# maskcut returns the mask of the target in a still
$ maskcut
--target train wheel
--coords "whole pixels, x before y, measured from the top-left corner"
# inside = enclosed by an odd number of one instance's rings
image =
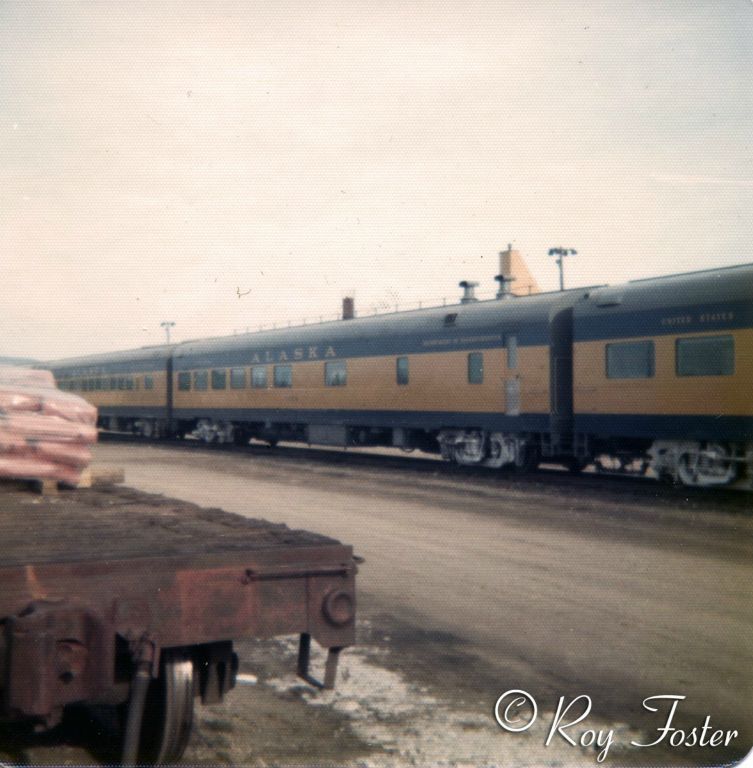
[[[685,486],[695,486],[708,487],[728,484],[735,479],[737,472],[737,466],[733,460],[730,452],[725,446],[718,444],[709,444],[702,449],[687,451],[681,454],[678,461],[678,477]]]
[[[192,659],[182,651],[164,651],[161,664],[159,677],[150,684],[143,716],[139,754],[139,764],[162,764],[176,762],[182,757],[189,740],[193,719],[194,693],[194,671]]]
[[[203,442],[209,444],[213,443],[217,441],[217,430],[215,422],[209,419],[200,419],[197,423],[196,427],[193,432],[193,435]]]

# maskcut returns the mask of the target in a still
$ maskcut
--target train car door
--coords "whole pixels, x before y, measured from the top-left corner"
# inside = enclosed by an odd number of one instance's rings
[[[505,341],[506,355],[504,380],[505,394],[505,415],[512,416],[519,416],[521,408],[521,396],[520,377],[518,371],[518,351],[517,334],[505,334]]]
[[[555,313],[551,319],[550,326],[550,430],[555,434],[571,433],[573,426],[573,395],[572,391],[573,381],[573,308],[566,308]]]

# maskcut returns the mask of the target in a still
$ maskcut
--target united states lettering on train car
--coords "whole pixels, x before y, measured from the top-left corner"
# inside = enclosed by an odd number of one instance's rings
[[[147,437],[192,435],[208,442],[289,441],[342,446],[388,446],[434,452],[457,464],[530,470],[542,462],[559,463],[576,472],[590,465],[609,470],[628,470],[695,486],[751,486],[753,478],[753,402],[749,395],[753,370],[753,265],[743,265],[604,286],[482,301],[159,346],[45,363],[53,370],[61,388],[79,392],[99,408],[102,428],[131,431]]]

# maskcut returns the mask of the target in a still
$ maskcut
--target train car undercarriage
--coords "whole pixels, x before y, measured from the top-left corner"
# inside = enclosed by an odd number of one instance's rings
[[[178,422],[171,427],[165,419],[140,418],[126,419],[109,417],[102,420],[101,426],[114,430],[127,431],[151,440],[173,435],[183,438],[189,436],[206,444],[245,445],[253,438],[273,446],[282,441],[341,447],[398,447],[407,452],[418,450],[428,453],[440,453],[444,459],[462,466],[482,466],[490,468],[513,468],[519,472],[533,471],[542,461],[561,465],[577,473],[592,464],[598,473],[644,475],[648,472],[659,479],[691,487],[720,487],[753,488],[753,443],[731,443],[708,441],[602,439],[583,434],[562,436],[545,433],[510,433],[472,428],[447,428],[432,430],[397,427],[378,427],[267,422],[239,422],[201,418]]]

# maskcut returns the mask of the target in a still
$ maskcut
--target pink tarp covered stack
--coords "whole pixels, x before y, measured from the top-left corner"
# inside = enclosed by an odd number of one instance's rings
[[[97,409],[80,397],[57,390],[51,371],[0,366],[0,477],[27,479],[50,479],[76,485],[91,460],[90,446],[97,440]]]

